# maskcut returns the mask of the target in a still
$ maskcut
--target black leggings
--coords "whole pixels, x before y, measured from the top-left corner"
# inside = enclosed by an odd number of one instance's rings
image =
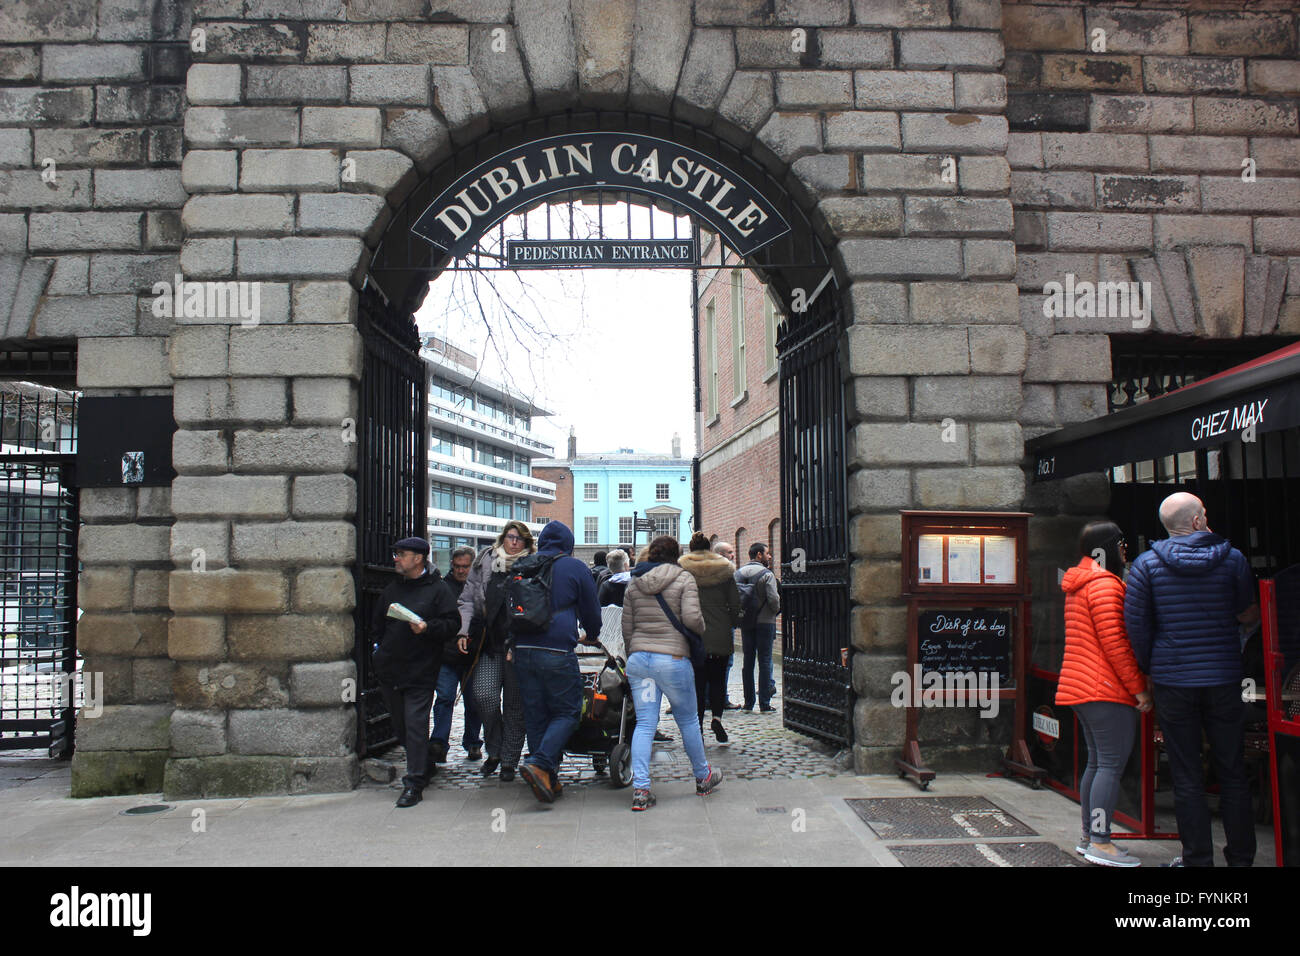
[[[725,672],[728,656],[706,655],[704,667],[695,669],[697,707],[701,726],[704,718],[706,699],[715,719],[720,719],[723,713],[726,696]]]

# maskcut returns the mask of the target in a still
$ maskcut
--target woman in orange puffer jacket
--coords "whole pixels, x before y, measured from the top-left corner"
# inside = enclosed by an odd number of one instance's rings
[[[1096,522],[1085,526],[1080,535],[1080,563],[1065,573],[1061,586],[1065,594],[1065,651],[1055,703],[1074,707],[1087,744],[1088,762],[1080,786],[1083,836],[1076,850],[1092,863],[1132,868],[1141,862],[1111,842],[1111,823],[1118,796],[1120,778],[1132,749],[1137,729],[1137,712],[1151,709],[1151,697],[1128,640],[1123,621],[1124,585],[1117,575],[1123,568],[1126,555],[1122,531],[1112,522]]]

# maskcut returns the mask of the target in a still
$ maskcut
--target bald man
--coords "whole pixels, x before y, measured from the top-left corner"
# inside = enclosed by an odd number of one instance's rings
[[[1229,866],[1252,866],[1256,845],[1250,790],[1244,767],[1244,727],[1246,714],[1241,695],[1242,665],[1238,623],[1253,623],[1259,617],[1254,576],[1243,554],[1209,529],[1204,504],[1194,495],[1179,492],[1163,500],[1158,514],[1170,537],[1155,543],[1133,562],[1126,582],[1125,623],[1139,667],[1147,674],[1172,773],[1176,815],[1184,853],[1173,865],[1214,866],[1214,851],[1202,769],[1202,729],[1209,740],[1226,837],[1225,858]]]

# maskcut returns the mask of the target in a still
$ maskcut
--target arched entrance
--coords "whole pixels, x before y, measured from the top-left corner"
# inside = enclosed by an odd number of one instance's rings
[[[358,312],[365,348],[358,423],[358,626],[363,629],[388,569],[387,552],[393,527],[425,528],[427,397],[413,316],[425,297],[429,281],[458,261],[483,267],[476,254],[481,241],[510,214],[584,193],[665,207],[711,228],[735,254],[739,266],[757,271],[783,306],[776,344],[780,370],[780,525],[782,532],[784,722],[789,728],[847,749],[852,744],[852,695],[848,655],[850,627],[843,364],[840,360],[844,321],[836,291],[839,284],[823,241],[803,207],[777,177],[784,166],[773,158],[770,166],[705,131],[681,122],[637,112],[568,112],[504,127],[457,151],[416,185],[396,210],[368,265]],[[384,723],[379,696],[371,687],[368,642],[357,641],[359,753],[382,742]]]

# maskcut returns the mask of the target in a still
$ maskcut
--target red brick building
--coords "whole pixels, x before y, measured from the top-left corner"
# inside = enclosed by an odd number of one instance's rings
[[[735,258],[720,263],[718,242],[706,237],[696,288],[699,319],[700,411],[697,421],[697,446],[700,463],[700,528],[715,539],[726,539],[735,546],[739,563],[745,563],[749,546],[756,541],[766,541],[780,560],[780,512],[778,380],[775,340],[779,317],[766,290],[752,271],[732,267]]]

